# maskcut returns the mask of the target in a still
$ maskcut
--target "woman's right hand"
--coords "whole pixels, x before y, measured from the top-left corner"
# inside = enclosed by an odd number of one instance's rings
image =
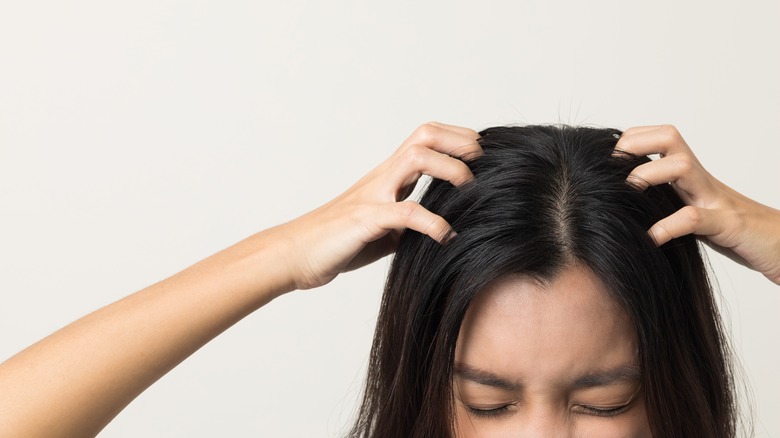
[[[482,155],[482,150],[476,140],[480,137],[473,129],[431,122],[419,126],[388,159],[362,178],[345,192],[324,205],[294,220],[277,227],[289,245],[288,270],[294,289],[310,289],[328,283],[340,273],[361,267],[393,252],[403,229],[409,228],[427,235],[441,243],[452,237],[455,233],[445,219],[410,200],[405,200],[412,192],[419,178],[424,175],[448,181],[457,187],[473,179],[473,174],[464,162]]]

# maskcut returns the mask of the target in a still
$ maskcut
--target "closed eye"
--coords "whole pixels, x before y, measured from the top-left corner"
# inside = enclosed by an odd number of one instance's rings
[[[630,408],[630,403],[628,404],[612,408],[600,408],[591,406],[581,405],[576,405],[577,412],[582,414],[598,416],[607,417],[612,417],[620,414],[626,411]]]
[[[466,406],[469,412],[474,415],[478,417],[494,417],[502,415],[508,412],[511,404],[507,404],[499,407],[487,409],[482,408],[478,408],[471,406]]]

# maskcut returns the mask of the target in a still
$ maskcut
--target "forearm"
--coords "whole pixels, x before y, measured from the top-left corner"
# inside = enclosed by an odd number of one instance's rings
[[[293,287],[284,262],[284,241],[277,227],[257,234],[198,263],[175,275],[86,316],[33,345],[0,365],[0,428],[5,436],[79,437],[96,435],[119,412],[150,385],[210,340],[247,315]]]

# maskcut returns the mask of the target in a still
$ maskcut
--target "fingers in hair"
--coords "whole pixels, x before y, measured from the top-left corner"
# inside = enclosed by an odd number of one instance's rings
[[[690,154],[678,153],[640,165],[633,169],[627,178],[627,182],[644,191],[648,187],[672,182],[676,183],[675,189],[687,202],[691,200],[690,193],[703,193],[706,189],[706,179],[700,170],[698,164]]]
[[[480,138],[479,134],[474,130],[470,128],[454,125],[447,124],[435,121],[431,121],[427,123],[432,125],[441,127],[453,131],[470,138],[474,140]]]
[[[379,215],[383,219],[379,226],[388,229],[400,229],[407,228],[412,229],[428,236],[440,243],[444,243],[450,239],[456,234],[450,225],[444,218],[429,211],[414,201],[403,201],[397,203],[383,205],[386,211]]]
[[[722,232],[722,223],[717,220],[717,215],[711,210],[688,205],[682,208],[671,215],[659,221],[647,231],[658,247],[675,238],[690,234],[709,236],[715,235]]]
[[[474,179],[474,175],[465,163],[457,159],[442,154],[418,144],[414,144],[404,150],[398,158],[394,171],[399,186],[407,186],[417,181],[422,174],[447,181],[456,186],[460,186]]]
[[[647,155],[658,154],[665,156],[672,154],[686,152],[692,154],[687,144],[677,129],[671,125],[663,125],[655,127],[645,127],[635,130],[629,129],[623,132],[614,149],[636,155]]]
[[[481,156],[483,152],[472,132],[465,135],[448,128],[443,127],[436,124],[426,123],[417,128],[408,139],[404,142],[399,150],[401,153],[404,149],[416,144],[423,146],[436,151],[440,153],[464,160],[469,160]]]

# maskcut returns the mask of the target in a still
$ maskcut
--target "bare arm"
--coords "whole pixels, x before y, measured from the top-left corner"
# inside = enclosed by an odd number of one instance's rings
[[[0,429],[17,437],[94,436],[131,401],[150,385],[210,340],[251,312],[292,288],[288,273],[273,259],[284,253],[278,229],[270,229],[249,238],[171,277],[88,315],[29,347],[0,366]]]
[[[451,229],[445,220],[411,201],[403,201],[423,173],[460,184],[474,178],[467,166],[457,158],[467,154],[478,154],[481,150],[475,140],[478,136],[473,130],[430,122],[418,128],[391,157],[334,200],[295,220],[256,234],[204,260],[169,278],[85,316],[26,349],[0,365],[0,429],[3,437],[87,437],[96,435],[139,394],[195,351],[241,319],[282,294],[293,290],[317,287],[330,281],[339,273],[365,265],[392,251],[403,228],[411,228],[441,241],[447,237]]]

